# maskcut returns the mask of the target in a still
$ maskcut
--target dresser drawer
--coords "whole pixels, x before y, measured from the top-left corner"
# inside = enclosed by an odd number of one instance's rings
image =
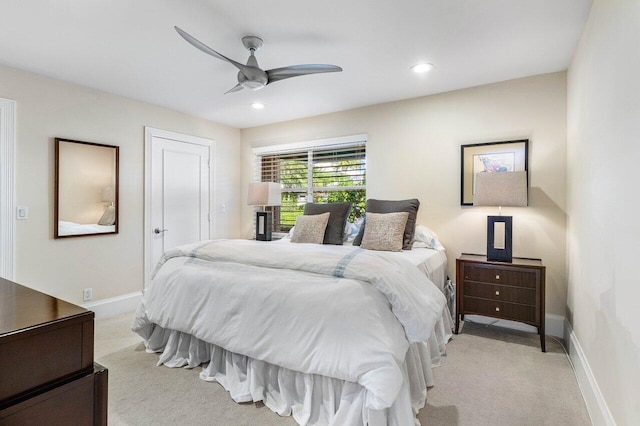
[[[107,414],[108,370],[96,363],[93,372],[77,378],[55,387],[46,388],[42,391],[34,393],[27,398],[5,408],[0,405],[0,425],[7,426],[41,425],[54,426],[83,425],[107,426]]]
[[[517,304],[478,298],[474,297],[464,296],[464,312],[469,313],[492,316],[512,320],[531,323],[535,323],[535,306]]]
[[[472,281],[464,282],[464,295],[493,300],[517,303],[534,306],[536,305],[536,294],[535,289],[524,288],[520,287],[514,287],[483,283]]]
[[[475,281],[494,284],[499,284],[536,289],[536,274],[535,270],[524,270],[502,269],[491,267],[464,265],[464,281]]]

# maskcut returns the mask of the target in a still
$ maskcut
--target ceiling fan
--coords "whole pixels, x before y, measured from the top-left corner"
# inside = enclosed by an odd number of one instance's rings
[[[174,26],[175,30],[189,43],[200,50],[212,56],[225,61],[236,67],[239,71],[237,77],[239,83],[224,94],[238,91],[244,88],[254,90],[258,90],[269,84],[288,78],[318,73],[337,72],[342,71],[342,68],[334,65],[320,64],[312,64],[296,65],[273,69],[265,71],[259,68],[257,60],[254,53],[261,48],[263,44],[263,40],[256,36],[246,36],[242,38],[242,44],[251,52],[246,65],[237,62],[215,51],[178,27]]]

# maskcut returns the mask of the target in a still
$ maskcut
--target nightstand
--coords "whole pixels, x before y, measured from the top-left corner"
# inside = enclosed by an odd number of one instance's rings
[[[512,263],[488,261],[484,255],[463,254],[456,260],[456,322],[455,333],[458,334],[460,319],[464,320],[464,314],[475,314],[525,323],[537,327],[542,351],[546,353],[545,342],[545,281],[546,269],[540,259],[513,258]]]

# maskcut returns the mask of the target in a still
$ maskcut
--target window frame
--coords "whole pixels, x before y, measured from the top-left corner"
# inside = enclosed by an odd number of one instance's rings
[[[282,192],[297,193],[304,193],[306,198],[307,202],[313,202],[313,196],[314,192],[348,191],[364,190],[366,195],[366,179],[364,185],[350,186],[313,186],[313,153],[317,151],[335,150],[365,147],[365,180],[366,178],[366,154],[367,134],[353,135],[333,138],[314,140],[253,148],[252,151],[255,163],[254,170],[254,181],[262,181],[263,174],[262,163],[262,158],[266,156],[302,153],[307,152],[307,185],[303,188],[282,188]],[[274,230],[277,222],[279,227],[279,214],[274,214]],[[274,232],[274,235],[280,236],[287,235],[285,231]]]

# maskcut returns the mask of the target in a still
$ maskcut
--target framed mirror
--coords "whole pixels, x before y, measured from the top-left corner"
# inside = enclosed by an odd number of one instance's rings
[[[54,219],[54,238],[61,238],[113,234],[118,234],[119,146],[55,138],[55,196]]]

